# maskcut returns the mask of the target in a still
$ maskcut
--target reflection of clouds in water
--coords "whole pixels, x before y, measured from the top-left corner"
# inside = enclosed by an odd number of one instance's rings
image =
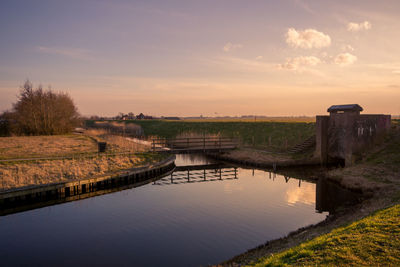
[[[175,163],[177,166],[196,165],[205,164],[209,164],[215,162],[210,159],[204,157],[204,156],[197,154],[177,154],[176,157]]]
[[[235,192],[242,191],[243,191],[243,186],[240,186],[240,185],[233,183],[229,182],[224,184],[224,193],[231,194]]]
[[[290,185],[286,192],[286,201],[290,204],[288,205],[293,205],[297,203],[312,204],[316,203],[315,202],[315,184],[307,183],[302,183],[300,188],[294,184],[290,184]]]

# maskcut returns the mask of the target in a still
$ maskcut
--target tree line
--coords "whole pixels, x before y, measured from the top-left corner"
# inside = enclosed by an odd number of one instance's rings
[[[36,89],[28,79],[21,88],[17,98],[17,102],[13,104],[12,110],[4,112],[0,117],[0,135],[4,136],[13,135],[49,135],[64,134],[72,131],[80,122],[80,117],[76,107],[72,99],[67,93],[61,92],[54,92],[51,88],[44,90],[40,84]]]

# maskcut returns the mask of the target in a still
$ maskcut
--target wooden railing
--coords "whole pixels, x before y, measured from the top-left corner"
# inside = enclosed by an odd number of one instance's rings
[[[152,145],[151,149],[156,152],[165,151],[180,151],[201,150],[205,151],[210,150],[222,150],[233,149],[237,147],[239,142],[235,139],[226,137],[200,137],[196,138],[185,138],[163,139],[152,139]]]

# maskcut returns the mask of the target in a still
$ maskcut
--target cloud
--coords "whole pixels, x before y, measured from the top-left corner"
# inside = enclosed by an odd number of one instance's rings
[[[223,51],[226,52],[228,52],[232,51],[236,49],[238,49],[244,47],[240,44],[234,44],[230,42],[229,42],[223,47]]]
[[[343,45],[342,48],[343,51],[354,51],[355,49],[350,45]]]
[[[395,74],[400,75],[400,70],[393,70],[392,73]]]
[[[90,59],[90,51],[85,49],[73,48],[67,48],[53,47],[39,46],[35,48],[37,49],[36,50],[42,53],[48,54],[59,55],[60,55],[68,57],[80,59]]]
[[[262,60],[263,58],[263,56],[258,56],[254,59],[258,60]]]
[[[347,30],[352,32],[356,32],[364,30],[368,30],[371,29],[372,26],[370,22],[366,21],[365,21],[361,23],[356,23],[352,22],[348,23],[347,28]]]
[[[341,66],[345,66],[350,65],[356,62],[357,61],[357,57],[356,56],[349,53],[342,53],[338,55],[337,55],[334,60],[334,63]]]
[[[301,57],[289,58],[288,58],[284,64],[279,64],[278,67],[280,69],[293,70],[295,71],[300,69],[304,67],[311,66],[315,66],[322,62],[321,61],[320,59],[314,56],[299,56]]]
[[[298,31],[293,28],[289,28],[286,37],[286,43],[291,46],[297,48],[309,49],[314,48],[321,48],[330,46],[331,42],[330,36],[318,31],[314,29],[307,29],[303,31]]]

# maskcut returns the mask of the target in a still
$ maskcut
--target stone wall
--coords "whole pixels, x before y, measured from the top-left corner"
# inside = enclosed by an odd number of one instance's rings
[[[322,164],[327,164],[335,162],[342,162],[347,166],[353,164],[355,160],[361,157],[361,154],[378,142],[382,141],[385,134],[390,128],[391,119],[391,115],[360,115],[359,112],[343,112],[341,113],[331,113],[330,116],[317,116],[316,125],[316,150],[315,155],[320,159]]]

